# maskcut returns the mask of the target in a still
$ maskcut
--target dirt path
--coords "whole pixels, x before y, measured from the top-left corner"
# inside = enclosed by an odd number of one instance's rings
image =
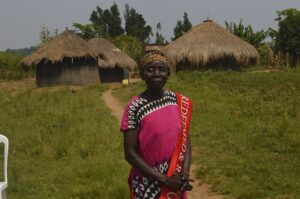
[[[109,107],[110,110],[111,108],[111,114],[118,119],[119,123],[120,124],[123,112],[123,107],[117,98],[115,98],[112,94],[112,89],[117,87],[117,85],[112,85],[111,88],[103,93],[102,98],[104,101],[107,107]]]
[[[193,182],[193,187],[194,187],[193,191],[188,193],[188,199],[222,199],[224,198],[220,195],[214,195],[210,192],[210,188],[208,184],[202,183],[200,183],[197,179],[196,181],[195,172],[196,167],[193,163],[191,166],[191,178],[195,180],[195,182]],[[112,110],[111,114],[118,119],[119,123],[120,123],[123,112],[123,107],[117,98],[115,98],[112,94],[112,89],[118,87],[118,85],[112,85],[110,89],[103,93],[102,98],[107,106]]]
[[[259,70],[249,71],[252,73],[272,73],[279,72],[283,71],[283,68],[279,68],[272,67],[268,68]]]

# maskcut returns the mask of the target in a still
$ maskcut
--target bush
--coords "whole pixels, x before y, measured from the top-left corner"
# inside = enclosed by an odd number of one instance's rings
[[[20,55],[15,53],[9,52],[0,52],[0,68],[13,69],[19,68],[20,64],[20,62],[23,58],[24,57]]]
[[[266,44],[262,44],[258,46],[257,50],[260,56],[260,59],[258,63],[260,65],[267,66],[268,64],[268,58],[269,52],[268,48]]]
[[[0,52],[0,79],[9,80],[16,80],[23,79],[28,77],[32,77],[34,76],[34,72],[32,71],[27,72],[23,71],[20,65],[20,63],[23,58],[23,56],[12,52]]]
[[[137,62],[141,59],[143,52],[142,45],[140,41],[135,37],[133,36],[127,36],[123,35],[116,37],[113,41],[113,43],[119,48],[126,53]]]

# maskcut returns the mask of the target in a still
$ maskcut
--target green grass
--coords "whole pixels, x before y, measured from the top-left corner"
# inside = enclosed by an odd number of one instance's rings
[[[300,198],[300,94],[300,70],[287,70],[283,72],[273,73],[204,72],[181,72],[171,77],[167,87],[173,90],[178,91],[190,97],[194,102],[194,109],[191,130],[191,138],[194,152],[192,161],[198,165],[197,175],[201,181],[210,183],[214,191],[224,194],[229,198],[252,199],[289,199]],[[115,91],[115,95],[125,102],[133,95],[139,94],[144,88],[144,83],[137,83]]]
[[[167,87],[173,90],[178,91],[192,98],[194,102],[194,108],[191,132],[192,142],[194,151],[193,158],[194,163],[200,165],[197,171],[197,176],[203,181],[210,183],[214,191],[224,194],[229,198],[254,199],[286,199],[299,198],[300,188],[300,70],[287,70],[283,72],[273,73],[202,72],[183,72],[171,77]],[[0,90],[0,132],[6,135],[10,139],[9,160],[9,177],[8,198],[92,198],[128,198],[127,178],[129,166],[124,159],[122,147],[122,137],[119,131],[119,125],[116,119],[112,117],[100,98],[105,86],[93,86],[79,89],[67,87],[36,89],[32,83],[16,91]],[[142,82],[113,90],[115,94],[125,103],[132,96],[140,93],[145,88]]]
[[[122,199],[128,198],[127,178],[129,166],[123,158],[122,141],[117,120],[111,116],[109,111],[105,106],[100,97],[105,86],[95,86],[84,88],[79,90],[66,87],[41,89],[32,89],[35,85],[30,85],[13,94],[5,90],[0,91],[0,132],[6,135],[10,140],[9,157],[9,176],[8,197],[16,199],[27,199],[31,198],[38,199],[53,198],[57,199],[64,198],[78,198],[90,199],[101,198]]]

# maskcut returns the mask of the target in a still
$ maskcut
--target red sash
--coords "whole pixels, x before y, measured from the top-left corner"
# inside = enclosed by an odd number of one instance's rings
[[[179,108],[181,121],[181,128],[179,136],[177,143],[176,148],[171,158],[171,160],[168,171],[167,172],[167,176],[171,176],[175,173],[181,173],[182,171],[185,155],[187,145],[188,141],[188,137],[190,124],[192,109],[192,101],[186,97],[178,93],[176,93],[177,99],[177,103]],[[181,199],[181,191],[177,192],[177,193],[171,190],[167,187],[163,187],[160,195],[159,199]]]

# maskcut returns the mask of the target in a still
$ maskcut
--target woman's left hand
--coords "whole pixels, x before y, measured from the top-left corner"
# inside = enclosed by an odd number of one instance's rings
[[[189,174],[183,173],[185,174],[181,174],[181,180],[182,182],[181,191],[190,191],[194,188],[193,187],[190,183],[190,182],[194,182],[194,180],[190,178],[189,179]]]

